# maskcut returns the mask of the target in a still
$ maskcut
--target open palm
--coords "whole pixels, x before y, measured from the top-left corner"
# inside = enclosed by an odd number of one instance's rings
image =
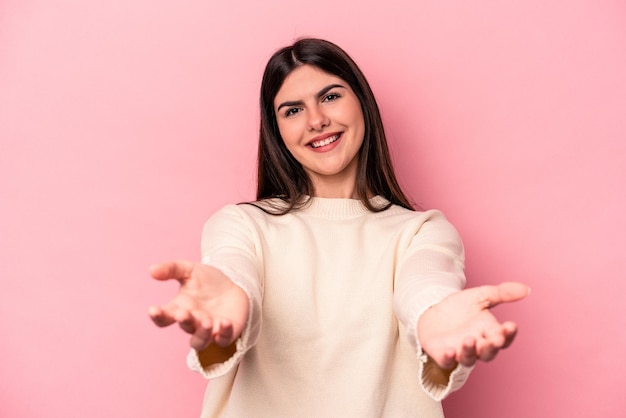
[[[481,286],[460,291],[452,294],[426,311],[420,318],[418,325],[418,336],[423,349],[442,369],[451,369],[458,363],[467,366],[471,366],[478,360],[488,361],[493,359],[500,349],[508,347],[512,342],[517,332],[517,325],[512,322],[499,322],[489,309],[501,303],[517,301],[529,295],[529,288],[521,283],[503,283],[496,286]]]
[[[192,335],[190,345],[199,352],[212,343],[225,347],[240,337],[247,320],[249,307],[247,294],[219,270],[213,267],[189,261],[178,260],[159,264],[150,267],[150,273],[156,280],[166,280],[175,279],[179,281],[180,287],[178,293],[166,304],[162,306],[150,306],[149,314],[155,324],[161,327],[168,326],[177,322],[184,331]]]

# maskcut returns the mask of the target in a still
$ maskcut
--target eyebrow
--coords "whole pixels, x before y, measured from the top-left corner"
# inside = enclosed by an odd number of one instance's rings
[[[329,91],[334,88],[343,88],[345,89],[346,87],[340,84],[332,84],[325,87],[319,91],[316,95],[317,98],[321,98],[323,96]],[[305,102],[301,101],[287,101],[282,103],[277,107],[276,112],[277,112],[283,107],[288,107],[301,105]]]

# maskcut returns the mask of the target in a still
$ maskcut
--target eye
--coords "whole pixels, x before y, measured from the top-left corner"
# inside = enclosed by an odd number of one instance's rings
[[[334,101],[341,97],[340,94],[336,93],[330,93],[326,95],[325,95],[322,100],[323,102],[327,102]]]
[[[285,117],[289,117],[301,112],[302,109],[301,108],[293,107],[294,108],[290,108],[285,111],[284,114]]]

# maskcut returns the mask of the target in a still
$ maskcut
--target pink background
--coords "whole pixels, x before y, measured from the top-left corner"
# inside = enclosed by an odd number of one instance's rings
[[[198,258],[201,223],[220,205],[253,198],[258,115],[257,98],[262,68],[273,51],[303,34],[327,38],[346,48],[362,67],[380,101],[401,183],[421,206],[441,208],[459,229],[466,243],[470,285],[518,279],[531,285],[534,294],[521,304],[497,308],[499,315],[520,322],[518,341],[493,363],[479,365],[467,386],[444,402],[448,417],[615,417],[624,413],[626,256],[626,7],[621,0],[524,1],[516,2],[415,1],[379,2],[366,6],[358,0],[299,3],[290,1],[57,0],[4,0],[0,5],[0,417],[197,417],[206,381],[186,369],[187,338],[177,329],[158,330],[147,318],[147,305],[164,302],[177,286],[150,281],[146,266],[166,258]]]

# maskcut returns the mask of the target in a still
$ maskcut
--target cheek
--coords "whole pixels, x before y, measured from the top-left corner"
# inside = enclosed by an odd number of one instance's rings
[[[363,116],[361,112],[359,112],[355,115],[354,122],[354,123],[357,128],[356,129],[360,137],[359,139],[363,142],[365,131],[365,125]]]
[[[350,107],[350,117],[353,125],[355,125],[360,131],[364,132],[364,116],[359,102],[355,98],[353,102]]]
[[[288,149],[291,149],[298,141],[297,137],[295,134],[293,127],[289,126],[290,125],[285,126],[285,124],[279,124],[279,132],[282,139]]]
[[[286,137],[287,138],[289,136],[288,134],[288,130],[284,123],[278,122],[277,124],[278,128],[278,132],[284,142]]]

